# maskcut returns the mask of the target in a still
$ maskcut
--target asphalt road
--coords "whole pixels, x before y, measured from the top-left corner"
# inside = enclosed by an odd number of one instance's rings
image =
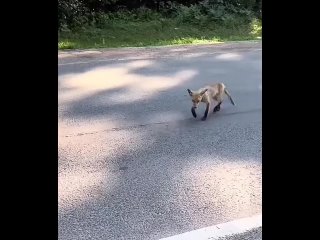
[[[59,52],[59,77],[58,81],[59,97],[59,143],[58,196],[59,212],[58,218],[59,240],[80,239],[158,239],[229,221],[235,219],[261,214],[262,198],[261,126],[262,122],[262,96],[261,43],[207,45],[205,46],[123,49],[104,51]],[[236,103],[235,107],[226,99],[218,113],[210,113],[206,121],[200,121],[206,106],[198,108],[198,118],[194,119],[190,111],[191,101],[186,89],[189,88],[193,90],[214,82],[224,82]]]

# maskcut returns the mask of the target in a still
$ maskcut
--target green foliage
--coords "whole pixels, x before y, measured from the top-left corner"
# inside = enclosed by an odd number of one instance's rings
[[[87,17],[89,13],[87,8],[84,5],[81,0],[58,0],[58,25],[59,29],[64,28],[72,28],[70,29],[76,28],[84,24],[88,23],[88,17]]]
[[[240,23],[248,23],[253,17],[253,12],[246,8],[229,4],[225,4],[223,0],[204,0],[198,4],[189,6],[189,7],[181,5],[175,8],[175,16],[179,22],[184,23],[196,24],[205,25],[212,23],[217,23],[223,26],[231,27]]]
[[[141,46],[175,44],[204,43],[234,40],[249,40],[261,38],[261,0],[190,0],[186,1],[178,0],[167,1],[161,0],[85,0],[58,0],[58,19],[59,27],[58,36],[59,40],[58,49],[85,48],[110,47]]]
[[[228,27],[222,26],[216,23],[201,26],[194,24],[184,23],[180,23],[173,19],[165,19],[159,20],[127,22],[119,20],[114,20],[103,28],[89,27],[83,30],[75,32],[73,31],[62,31],[59,35],[59,40],[58,49],[78,49],[99,48],[130,47],[184,44],[213,43],[227,41],[254,40],[261,38],[261,21],[254,19],[249,24],[239,24]]]
[[[189,0],[185,1],[179,0],[149,0],[151,1],[143,0],[58,0],[58,22],[59,30],[64,30],[68,29],[77,30],[85,28],[89,26],[103,27],[109,24],[114,20],[131,21],[148,21],[163,18],[176,18],[180,23],[201,24],[206,24],[212,22],[223,24],[227,26],[232,26],[233,22],[242,21],[249,21],[255,15],[261,18],[261,0]]]

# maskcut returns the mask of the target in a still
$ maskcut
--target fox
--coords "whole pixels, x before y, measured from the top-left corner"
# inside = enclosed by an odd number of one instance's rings
[[[213,101],[212,100],[218,102],[216,106],[213,109],[213,113],[216,112],[220,111],[220,106],[224,99],[225,95],[227,95],[232,105],[236,105],[235,104],[233,100],[224,83],[215,83],[210,85],[209,85],[199,89],[196,91],[192,91],[188,88],[187,90],[189,94],[192,99],[193,104],[191,110],[193,117],[196,118],[197,116],[195,109],[197,108],[200,102],[206,103],[206,109],[204,114],[201,120],[204,121],[207,119],[208,114],[209,110],[212,105]]]

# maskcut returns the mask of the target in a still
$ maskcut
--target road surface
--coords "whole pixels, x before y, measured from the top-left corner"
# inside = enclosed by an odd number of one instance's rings
[[[261,214],[262,202],[262,168],[261,155],[262,94],[261,43],[251,43],[149,48],[114,49],[106,51],[82,51],[60,52],[58,66],[59,71],[58,88],[58,119],[59,123],[58,144],[59,161],[58,174],[59,240],[98,239],[139,239],[148,240],[165,238],[238,219],[249,217]],[[192,103],[186,88],[194,90],[210,83],[224,82],[237,106],[231,105],[227,98],[222,104],[220,112],[209,114],[206,121],[200,121],[206,106],[198,108],[198,118],[194,119],[190,111]]]

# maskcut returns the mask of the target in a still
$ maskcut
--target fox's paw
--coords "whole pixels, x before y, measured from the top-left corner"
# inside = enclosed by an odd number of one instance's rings
[[[213,111],[213,112],[217,112],[220,111],[220,106],[216,106]]]
[[[204,116],[204,117],[201,118],[202,121],[204,121],[208,118]]]

